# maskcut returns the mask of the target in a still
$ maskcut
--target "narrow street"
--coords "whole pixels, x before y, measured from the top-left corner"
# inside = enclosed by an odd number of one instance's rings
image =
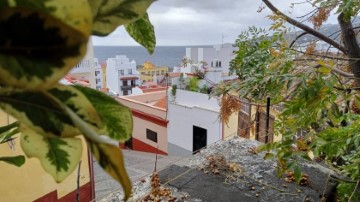
[[[152,173],[154,170],[156,155],[151,153],[141,152],[130,150],[122,150],[125,157],[125,162],[128,174],[133,182],[139,180]],[[121,186],[101,169],[100,165],[95,161],[94,164],[95,186],[96,197],[97,201],[107,199],[105,198],[111,197],[111,194],[117,194],[121,190]],[[180,165],[184,165],[188,162],[188,158],[158,155],[157,170],[161,170],[167,167],[172,164]]]

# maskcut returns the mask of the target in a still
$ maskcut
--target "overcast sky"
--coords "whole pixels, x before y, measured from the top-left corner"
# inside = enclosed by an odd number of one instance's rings
[[[155,32],[158,46],[164,46],[177,45],[181,46],[190,45],[207,45],[220,44],[223,38],[223,43],[233,43],[241,31],[245,30],[250,26],[254,25],[258,27],[268,27],[272,22],[265,17],[272,13],[267,7],[259,13],[257,12],[259,8],[264,6],[260,0],[158,0],[152,4],[148,11],[150,19],[155,28]],[[123,27],[121,27],[107,37],[93,37],[93,45],[121,45],[125,46],[132,45],[138,45],[135,41],[129,37]],[[272,3],[282,11],[293,17],[302,15],[312,10],[311,6],[302,4],[300,5],[296,4],[293,10],[290,7],[290,2],[303,2],[304,0],[297,1],[283,0],[272,0]]]

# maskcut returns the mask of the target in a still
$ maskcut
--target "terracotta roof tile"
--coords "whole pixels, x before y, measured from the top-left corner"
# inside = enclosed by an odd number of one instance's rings
[[[155,103],[154,106],[164,109],[168,108],[167,107],[167,101],[166,96],[164,97]]]

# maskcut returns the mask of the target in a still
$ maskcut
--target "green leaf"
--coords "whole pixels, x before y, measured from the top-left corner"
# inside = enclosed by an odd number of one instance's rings
[[[131,22],[135,21],[145,15],[147,9],[151,4],[154,0],[121,0],[115,1],[101,0],[101,3],[99,2],[100,0],[87,0],[92,7],[101,5],[98,9],[93,9],[93,34],[100,36],[105,36],[109,34],[115,30],[119,26],[127,24]]]
[[[300,182],[302,173],[301,172],[301,168],[298,166],[296,166],[294,170],[294,174],[295,180],[298,184]]]
[[[124,190],[125,196],[124,200],[126,201],[130,196],[132,191],[132,185],[125,168],[124,161],[124,160],[121,149],[117,146],[101,143],[97,143],[90,140],[88,140],[88,144],[94,156],[99,163],[102,168],[111,176],[121,184]]]
[[[48,173],[54,178],[56,182],[60,182],[64,180],[67,176],[71,174],[77,166],[81,158],[83,147],[82,149],[82,144],[81,139],[77,138],[51,138],[40,135],[30,129],[25,127],[21,127],[22,134],[21,137],[21,145],[23,150],[27,157],[34,157],[39,159],[44,170]]]
[[[100,134],[105,135],[113,139],[124,142],[131,137],[132,131],[132,127],[133,123],[131,111],[126,107],[121,104],[113,98],[103,93],[93,89],[85,87],[79,86],[73,86],[77,89],[83,93],[92,104],[96,110],[103,124],[99,132]]]
[[[26,89],[37,90],[47,89],[54,85],[73,67],[81,60],[86,51],[87,42],[90,35],[91,25],[91,16],[90,9],[86,1],[50,0],[45,1],[13,0],[11,6],[4,4],[0,5],[1,14],[0,19],[0,84]],[[26,29],[26,34],[23,33]]]
[[[10,138],[15,135],[19,132],[18,128],[19,126],[19,122],[14,122],[10,124],[5,126],[0,127],[0,144],[4,143],[12,139]]]
[[[56,86],[56,87],[49,90],[48,92],[57,99],[68,107],[77,114],[80,118],[91,126],[96,129],[100,128],[102,124],[100,118],[97,113],[96,109],[94,108],[92,104],[82,92],[78,90],[73,86],[59,85]]]
[[[317,72],[325,74],[327,74],[331,73],[332,69],[324,66],[322,66],[318,68],[317,71]]]
[[[10,140],[12,140],[12,138],[11,137],[19,133],[19,131],[17,127],[16,129],[15,129],[8,131],[5,132],[0,134],[0,144],[7,142]]]
[[[40,134],[47,136],[71,136],[80,135],[80,131],[74,126],[70,118],[63,112],[61,108],[42,92],[31,92],[19,91],[4,89],[0,89],[0,107],[6,112],[10,114],[18,120],[23,124],[31,128]]]
[[[265,160],[268,160],[273,158],[276,156],[272,153],[266,153],[264,157]]]
[[[156,39],[153,26],[149,20],[148,14],[145,14],[143,17],[137,20],[126,25],[125,26],[126,30],[131,37],[136,41],[147,49],[151,55],[154,51],[155,46],[156,42]]]
[[[360,98],[357,96],[355,96],[354,102],[356,107],[359,109],[360,109]]]
[[[71,137],[82,134],[75,126],[71,120],[58,103],[53,101],[53,97],[54,97],[67,106],[92,127],[96,129],[101,128],[102,124],[100,119],[95,109],[88,99],[79,91],[72,86],[67,86],[58,84],[57,86],[45,92],[28,92],[7,90],[7,89],[0,90],[0,107],[26,125],[42,135],[52,137],[56,136],[60,137]]]
[[[7,163],[18,167],[22,166],[25,162],[25,157],[21,155],[17,155],[19,156],[7,157],[0,157],[0,161],[6,162]]]
[[[17,128],[19,126],[19,122],[14,122],[10,124],[5,126],[0,127],[0,134],[4,133],[14,128]]]

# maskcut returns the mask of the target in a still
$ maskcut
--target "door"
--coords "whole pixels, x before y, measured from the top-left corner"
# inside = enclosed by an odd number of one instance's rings
[[[193,153],[195,153],[197,152],[204,147],[207,146],[207,130],[203,128],[195,126],[193,126]]]
[[[265,141],[266,139],[266,113],[261,111],[257,113],[257,125],[256,136],[256,140],[257,140],[261,142],[266,143]],[[270,114],[269,121],[268,138],[268,142],[273,142],[274,132],[274,117],[271,115]]]
[[[131,149],[133,149],[132,138],[132,137],[125,142],[125,147]]]
[[[250,136],[250,128],[251,124],[250,123],[250,115],[245,113],[246,112],[240,111],[239,110],[238,121],[238,135],[241,137],[245,138],[249,138]]]

